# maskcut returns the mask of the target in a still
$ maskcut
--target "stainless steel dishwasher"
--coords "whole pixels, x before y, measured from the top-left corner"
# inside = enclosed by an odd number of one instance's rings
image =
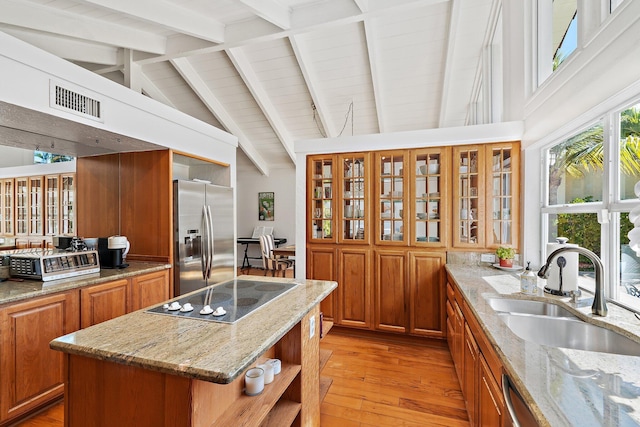
[[[518,391],[512,383],[508,375],[504,374],[502,376],[502,385],[504,398],[508,411],[512,427],[537,427],[539,425]]]

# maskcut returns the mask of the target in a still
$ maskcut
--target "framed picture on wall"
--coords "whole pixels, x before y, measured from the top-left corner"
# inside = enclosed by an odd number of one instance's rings
[[[259,221],[274,221],[274,192],[258,192],[259,206]]]

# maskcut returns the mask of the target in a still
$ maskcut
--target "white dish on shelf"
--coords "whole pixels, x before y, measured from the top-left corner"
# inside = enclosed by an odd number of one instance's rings
[[[491,265],[493,266],[493,267],[501,270],[508,271],[514,271],[521,270],[525,267],[519,265],[515,265],[515,264],[511,267],[506,267],[500,266],[499,262]]]

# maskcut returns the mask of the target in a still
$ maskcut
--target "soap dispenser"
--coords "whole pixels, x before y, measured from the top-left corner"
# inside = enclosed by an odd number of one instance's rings
[[[535,273],[530,269],[530,262],[527,262],[527,266],[524,272],[520,276],[520,289],[522,293],[530,295],[535,295],[538,293],[537,282],[537,277]]]

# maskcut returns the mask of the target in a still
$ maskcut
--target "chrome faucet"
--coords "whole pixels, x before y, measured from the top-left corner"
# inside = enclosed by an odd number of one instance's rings
[[[549,269],[554,259],[560,254],[566,252],[575,252],[589,258],[595,267],[595,291],[594,300],[592,306],[592,314],[605,317],[608,311],[604,294],[604,267],[599,257],[591,251],[582,247],[561,247],[551,253],[548,257],[545,265],[538,271],[538,276],[546,279],[548,275]]]

